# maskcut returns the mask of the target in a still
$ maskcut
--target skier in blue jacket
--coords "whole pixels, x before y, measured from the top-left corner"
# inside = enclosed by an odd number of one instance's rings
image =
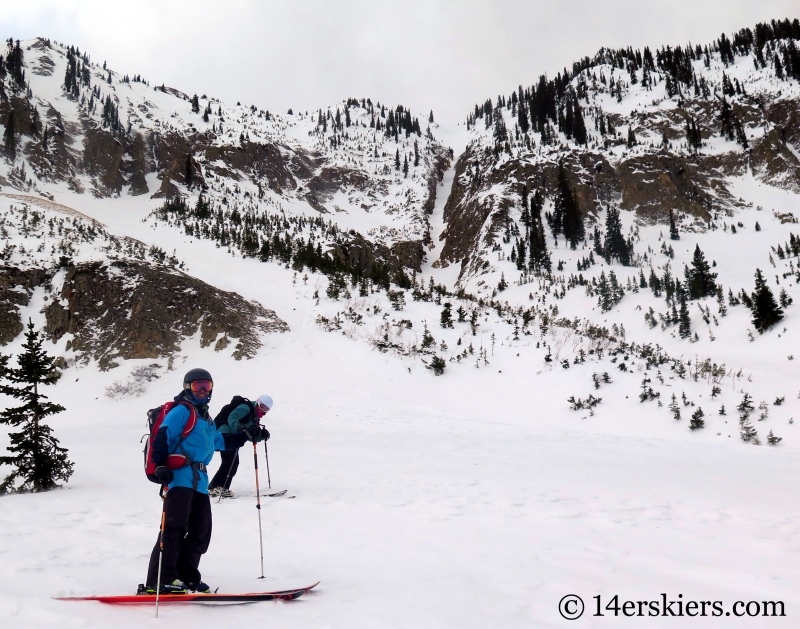
[[[152,457],[157,466],[155,472],[161,483],[168,488],[164,502],[165,517],[162,552],[158,540],[151,554],[146,585],[140,587],[140,593],[155,594],[158,580],[159,555],[163,552],[161,559],[161,594],[181,594],[189,591],[209,593],[209,586],[202,582],[198,568],[201,556],[208,550],[212,528],[211,508],[208,493],[207,465],[211,462],[215,450],[238,450],[248,438],[260,440],[261,435],[232,434],[224,435],[218,432],[208,412],[208,404],[212,395],[213,381],[209,372],[203,369],[192,369],[184,376],[183,390],[175,399],[176,405],[166,416],[153,442]],[[167,455],[177,452],[186,455],[190,464],[174,470],[166,468]],[[190,403],[196,412],[197,420],[195,427],[184,440],[180,440],[181,433],[190,417],[190,412],[185,403]]]

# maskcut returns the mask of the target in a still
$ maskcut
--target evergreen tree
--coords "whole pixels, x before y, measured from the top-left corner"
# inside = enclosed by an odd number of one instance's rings
[[[543,206],[543,197],[538,189],[531,200],[530,218],[531,224],[529,235],[529,267],[537,276],[545,272],[549,274],[551,270],[551,262],[550,255],[547,249],[546,239],[544,227],[542,221],[541,211]]]
[[[593,247],[594,253],[597,253],[601,257],[605,257],[604,250],[601,233],[599,227],[595,224],[593,235],[593,240],[594,242]]]
[[[622,234],[622,228],[620,218],[619,211],[614,208],[609,208],[607,212],[606,221],[606,233],[604,251],[604,257],[609,264],[612,259],[618,260],[624,266],[630,266],[631,248]]]
[[[495,143],[499,144],[507,141],[508,137],[507,129],[502,112],[497,110],[495,117],[495,123],[493,133]]]
[[[11,39],[7,40],[8,50],[5,65],[9,74],[15,82],[18,88],[24,87],[26,83],[25,78],[23,52],[19,39],[15,42]]]
[[[688,338],[691,334],[691,320],[686,301],[686,291],[679,281],[676,281],[676,295],[680,304],[680,309],[678,314],[679,336],[682,338]]]
[[[650,270],[649,285],[655,297],[660,297],[661,290],[662,288],[662,284],[660,279],[651,266]]]
[[[185,182],[187,187],[191,188],[193,182],[194,168],[192,162],[191,154],[187,154],[185,165]]]
[[[753,427],[749,417],[745,417],[744,420],[740,421],[741,430],[740,433],[741,439],[746,442],[757,440],[757,430]]]
[[[426,321],[424,323],[423,336],[422,335],[421,349],[426,350],[431,347],[435,345],[435,340],[428,329]]]
[[[191,108],[193,113],[199,113],[200,108],[198,95],[196,94],[192,97],[191,102]]]
[[[685,274],[688,291],[691,299],[699,299],[708,296],[716,295],[717,287],[715,282],[717,274],[711,272],[711,268],[704,256],[698,245],[696,245],[692,263],[692,268],[685,267]]]
[[[574,101],[573,112],[574,121],[573,124],[573,136],[576,143],[580,145],[587,145],[587,132],[584,119],[581,108],[577,99]]]
[[[679,240],[680,238],[679,232],[674,218],[674,213],[672,209],[670,209],[669,217],[670,231],[670,240]]]
[[[686,122],[687,146],[695,152],[702,146],[702,137],[695,120],[691,115]]]
[[[522,96],[522,87],[520,86],[520,93],[519,104],[517,112],[517,121],[519,128],[522,133],[527,133],[530,129],[528,113]]]
[[[404,155],[403,168],[404,177],[407,177],[408,173],[408,168],[409,170],[407,156]]]
[[[755,290],[752,295],[752,322],[758,331],[763,334],[767,330],[783,318],[783,311],[776,302],[773,294],[766,281],[763,277],[761,270],[757,268],[755,276]]]
[[[689,427],[693,431],[699,429],[704,428],[704,413],[700,407],[692,414]]]
[[[4,146],[6,151],[9,155],[14,156],[16,152],[15,121],[15,116],[13,108],[9,113],[6,122],[4,134]]]
[[[501,277],[497,287],[497,290],[500,292],[504,291],[508,286],[508,285],[504,277],[504,273],[502,271],[501,273]]]
[[[677,402],[676,393],[672,393],[671,402],[668,408],[673,414],[674,420],[680,420],[681,418],[680,407]]]
[[[767,437],[767,442],[771,445],[776,445],[783,439],[780,437],[778,437],[774,435],[772,430],[771,429]]]
[[[631,124],[628,129],[627,144],[627,148],[631,148],[637,144],[636,138]]]
[[[451,312],[452,306],[451,302],[446,302],[440,316],[440,323],[442,328],[453,328],[452,311]]]
[[[577,249],[577,244],[585,238],[585,229],[582,214],[566,173],[562,160],[559,165],[554,215],[558,217],[556,225],[560,224],[565,238],[573,250]]]
[[[59,441],[52,434],[52,429],[42,421],[47,417],[65,410],[63,406],[45,401],[48,397],[39,392],[39,386],[54,384],[59,377],[53,366],[54,358],[47,355],[42,346],[42,342],[30,319],[22,353],[17,357],[18,368],[8,367],[8,357],[0,357],[0,377],[4,383],[0,387],[0,393],[22,401],[22,406],[8,408],[0,413],[0,423],[21,429],[8,435],[11,444],[7,449],[13,455],[0,457],[0,464],[13,466],[14,470],[0,484],[0,493],[34,491],[44,491],[57,487],[57,480],[67,481],[73,472],[73,463],[67,459],[68,450],[59,447]]]
[[[430,364],[426,367],[432,370],[435,376],[440,376],[443,374],[446,367],[447,366],[445,360],[438,356],[434,355],[431,360]]]
[[[734,129],[731,109],[726,99],[723,96],[720,118],[721,134],[729,140],[734,140]]]

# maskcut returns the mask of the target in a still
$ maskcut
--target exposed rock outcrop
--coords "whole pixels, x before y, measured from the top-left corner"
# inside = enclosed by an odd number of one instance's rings
[[[5,345],[12,341],[23,329],[23,324],[19,309],[20,306],[27,306],[34,289],[42,285],[50,275],[46,271],[39,269],[32,269],[22,270],[16,267],[2,266],[0,270],[0,345]]]
[[[185,274],[142,262],[116,262],[109,264],[97,262],[79,264],[68,268],[60,292],[45,309],[47,334],[56,341],[65,334],[75,335],[67,344],[67,349],[87,358],[94,358],[102,370],[112,368],[122,359],[166,357],[178,351],[183,340],[199,332],[201,346],[206,347],[223,338],[235,340],[233,355],[238,359],[252,357],[261,345],[260,333],[285,331],[289,328],[275,313],[234,293],[219,290]],[[228,343],[219,343],[218,348],[222,348]]]

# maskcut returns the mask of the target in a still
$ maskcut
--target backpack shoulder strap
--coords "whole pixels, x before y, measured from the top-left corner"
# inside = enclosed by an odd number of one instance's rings
[[[251,420],[255,418],[255,404],[250,400],[246,398],[241,398],[243,399],[243,403],[247,404],[250,410],[250,411],[248,416]]]
[[[197,422],[197,414],[195,408],[190,404],[186,402],[181,402],[180,405],[185,406],[189,411],[189,416],[183,429],[181,433],[180,440],[185,440],[195,427]]]

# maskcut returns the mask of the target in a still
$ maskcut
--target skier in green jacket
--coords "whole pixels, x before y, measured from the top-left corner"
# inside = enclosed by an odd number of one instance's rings
[[[273,406],[273,399],[268,394],[261,394],[255,402],[239,396],[234,396],[231,402],[222,409],[215,419],[218,431],[223,434],[242,434],[249,440],[253,442],[269,440],[270,435],[269,431],[258,423]],[[238,450],[221,451],[221,466],[209,483],[208,492],[210,496],[221,496],[227,498],[236,497],[229,487],[238,469],[239,459]]]

